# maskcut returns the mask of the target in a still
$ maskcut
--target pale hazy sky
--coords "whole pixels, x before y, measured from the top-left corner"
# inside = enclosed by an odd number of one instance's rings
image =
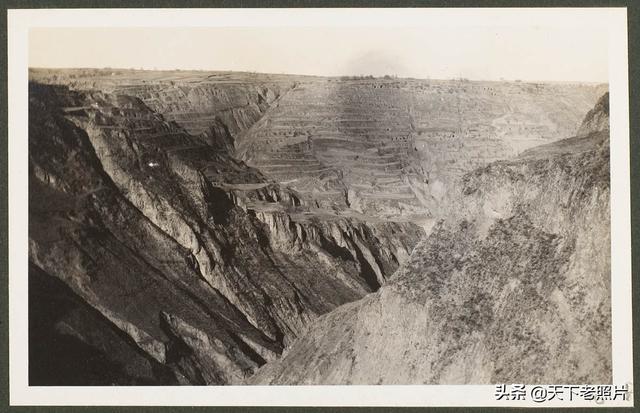
[[[228,70],[319,75],[397,75],[401,77],[433,78],[507,79],[608,82],[608,34],[600,29],[540,27],[466,27],[412,28],[372,27],[346,28],[341,27],[169,28],[62,28],[30,29],[29,67],[107,67],[118,68]]]

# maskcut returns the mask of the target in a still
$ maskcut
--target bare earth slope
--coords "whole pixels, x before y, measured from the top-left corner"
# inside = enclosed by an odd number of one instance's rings
[[[212,145],[226,148],[271,179],[296,189],[302,197],[322,208],[346,208],[377,217],[431,219],[439,214],[445,195],[466,172],[497,159],[508,159],[530,147],[555,141],[573,135],[587,112],[606,89],[606,85],[583,84],[496,82],[375,78],[338,78],[222,72],[158,72],[115,70],[56,70],[31,69],[31,78],[39,82],[64,84],[79,90],[93,89],[138,97],[151,108]]]
[[[493,294],[500,283],[521,283],[532,270],[556,290],[522,294],[535,302],[537,295],[571,314],[578,308],[589,321],[608,322],[607,290],[586,266],[595,263],[594,271],[608,271],[601,227],[570,233],[569,227],[608,220],[603,209],[608,200],[608,178],[594,170],[607,171],[607,103],[603,99],[588,116],[575,139],[557,141],[571,135],[606,86],[573,84],[531,84],[401,79],[349,79],[225,72],[166,72],[82,69],[65,70],[31,69],[29,99],[29,226],[31,359],[30,379],[41,384],[244,384],[264,363],[256,382],[365,382],[366,365],[344,368],[347,353],[356,356],[366,348],[382,360],[393,346],[410,352],[415,343],[354,341],[334,328],[339,325],[352,332],[359,331],[348,308],[361,309],[371,323],[387,323],[392,331],[405,332],[403,317],[418,323],[421,312],[409,306],[403,314],[393,305],[406,303],[408,290],[423,298],[434,288],[451,289],[450,300],[468,300],[503,304]],[[600,367],[607,365],[605,334],[597,351],[571,341],[587,337],[581,322],[571,321],[571,328],[537,315],[546,328],[569,331],[554,346],[568,345]],[[468,333],[468,323],[482,323],[476,330],[485,331],[484,311],[450,308],[435,301],[424,308],[462,319],[452,338]],[[435,330],[446,354],[429,353],[433,363],[446,363],[453,350],[447,330]],[[422,365],[409,381],[437,381],[446,376],[443,366],[426,371]],[[402,382],[406,376],[392,377],[396,363],[390,360],[377,380]],[[392,302],[373,315],[366,306],[392,294]],[[407,260],[427,228],[446,217]],[[491,256],[493,242],[503,246],[515,256]],[[448,280],[463,279],[463,289],[435,280],[433,271]],[[344,347],[328,360],[325,340]],[[76,351],[88,362],[64,367]],[[517,262],[519,270],[507,278],[505,267]],[[519,154],[520,160],[482,165]],[[591,286],[583,298],[575,282]],[[439,254],[425,265],[419,255]],[[485,258],[496,280],[482,270]],[[565,276],[566,283],[551,280],[553,274]],[[390,283],[389,277],[406,263]]]
[[[450,205],[450,212],[415,249],[410,258],[380,290],[359,301],[347,304],[317,319],[281,358],[262,367],[249,381],[258,384],[409,384],[554,383],[603,383],[611,381],[609,183],[608,98],[605,94],[580,129],[582,136],[528,151],[518,160],[494,163],[466,175],[457,203]]]
[[[315,317],[376,290],[407,256],[423,232],[418,226],[404,222],[388,222],[312,209],[293,191],[267,181],[260,173],[151,110],[138,98],[101,92],[70,91],[66,86],[30,85],[29,257],[35,271],[57,277],[113,328],[146,359],[161,365],[172,374],[120,378],[126,382],[134,380],[204,384],[238,383],[267,360],[273,359]],[[90,317],[72,329],[80,341],[109,355],[101,336],[89,333],[97,328]],[[60,377],[55,384],[63,384],[71,378]],[[58,320],[60,330],[71,321]]]
[[[604,89],[597,85],[451,81],[403,79],[321,79],[299,81],[279,99],[264,116],[239,138],[238,151],[247,162],[280,182],[285,182],[321,204],[344,204],[359,211],[380,216],[436,215],[443,195],[464,173],[494,160],[510,158],[527,148],[571,136]]]

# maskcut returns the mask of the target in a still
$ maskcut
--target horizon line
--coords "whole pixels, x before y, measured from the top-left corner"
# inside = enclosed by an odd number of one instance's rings
[[[379,75],[365,74],[352,74],[332,75],[306,74],[278,72],[264,72],[248,70],[205,69],[182,69],[178,68],[172,69],[143,68],[103,67],[36,67],[28,66],[28,70],[106,70],[148,72],[196,72],[219,73],[229,73],[284,76],[312,77],[319,78],[362,78],[353,80],[379,79],[386,80],[399,80],[403,79],[407,80],[446,81],[493,82],[532,83],[574,83],[596,85],[609,85],[609,81],[583,80],[564,80],[549,79],[543,80],[499,78],[501,79],[483,79],[464,77],[438,78],[403,76],[392,74]]]

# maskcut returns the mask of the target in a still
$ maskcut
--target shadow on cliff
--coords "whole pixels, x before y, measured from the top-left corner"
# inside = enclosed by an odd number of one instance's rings
[[[72,290],[61,281],[45,273],[38,266],[29,264],[29,386],[124,385],[162,385],[177,384],[173,375],[164,367],[150,359],[133,345],[128,337],[111,325],[102,315],[82,301]],[[109,350],[117,351],[121,354],[110,354]]]

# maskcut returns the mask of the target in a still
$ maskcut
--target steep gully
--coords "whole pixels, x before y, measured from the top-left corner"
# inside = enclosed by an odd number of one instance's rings
[[[492,163],[465,175],[446,215],[416,247],[411,256],[382,288],[359,301],[346,304],[314,321],[306,332],[291,346],[283,357],[264,366],[249,381],[255,384],[460,384],[525,383],[606,383],[612,381],[609,159],[609,126],[608,93],[587,115],[576,136],[527,150],[516,159]]]
[[[315,318],[377,290],[407,257],[422,235],[420,227],[398,218],[396,195],[391,208],[349,208],[349,192],[357,205],[362,197],[340,182],[344,172],[332,170],[301,185],[302,193],[282,183],[290,178],[271,180],[268,166],[255,169],[234,158],[234,154],[255,163],[247,153],[256,153],[255,134],[274,126],[280,106],[297,83],[289,78],[246,82],[233,79],[226,85],[182,82],[174,85],[116,80],[98,80],[98,93],[82,78],[58,82],[72,87],[32,84],[30,91],[30,258],[34,273],[48,273],[64,281],[58,288],[65,300],[83,304],[53,321],[55,328],[44,329],[57,339],[72,337],[81,345],[96,350],[91,359],[110,366],[111,375],[88,374],[89,380],[128,383],[242,384],[265,362],[274,362],[295,339],[304,335]],[[330,197],[336,187],[344,205]],[[59,298],[40,295],[37,299],[52,302]],[[438,209],[429,205],[431,222]],[[326,150],[313,156],[327,160]],[[37,381],[41,370],[30,375]],[[95,328],[99,322],[111,329]]]
[[[207,144],[209,135],[193,136],[134,97],[96,92],[76,92],[62,86],[30,85],[30,259],[33,271],[57,276],[67,287],[64,293],[98,311],[89,316],[64,315],[55,321],[57,340],[70,334],[112,365],[110,370],[128,372],[112,379],[118,383],[156,383],[227,384],[240,383],[264,362],[275,358],[315,317],[376,290],[408,255],[422,233],[419,227],[407,222],[391,222],[319,211],[290,189],[269,181],[259,172],[232,158],[225,147]],[[111,327],[112,333],[103,332],[94,325],[96,316]],[[49,367],[33,365],[35,383]],[[134,346],[136,351],[120,352],[122,346]],[[224,126],[211,132],[229,131]],[[114,335],[125,339],[118,343]]]

